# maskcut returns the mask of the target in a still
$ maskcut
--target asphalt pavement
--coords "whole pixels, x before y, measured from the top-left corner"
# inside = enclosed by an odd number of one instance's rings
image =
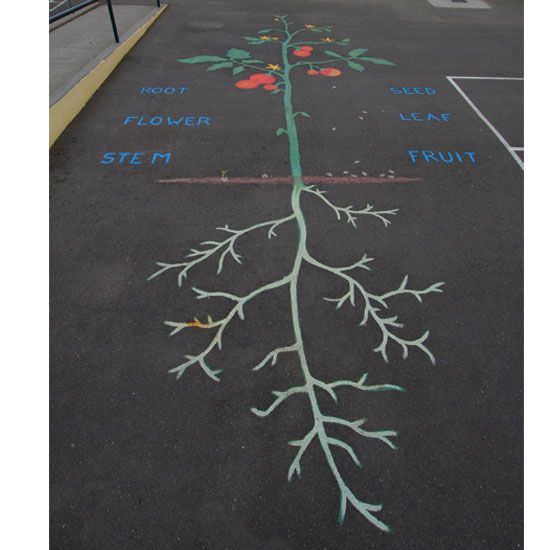
[[[172,0],[165,12],[135,46],[51,148],[51,441],[51,547],[55,549],[142,549],[507,549],[523,547],[523,486],[522,244],[523,234],[523,3],[515,0],[486,0],[492,9],[435,8],[426,0],[310,1]],[[306,65],[292,72],[292,101],[297,125],[304,182],[325,194],[302,191],[299,208],[307,226],[307,256],[299,246],[305,230],[294,218],[275,227],[270,239],[267,225],[242,235],[225,257],[222,273],[216,273],[223,248],[192,266],[178,287],[178,265],[151,279],[160,268],[193,261],[237,230],[291,216],[296,157],[289,156],[284,90],[235,87],[251,75],[231,68],[177,61],[201,55],[225,58],[228,49],[245,50],[272,66],[282,63],[274,14],[283,15],[314,44],[312,54],[294,57],[341,70],[341,75],[307,74]],[[179,379],[168,371],[201,355],[239,299],[292,273],[302,257],[293,306],[292,283],[258,293],[224,327],[221,350],[214,344],[205,364],[192,363]],[[393,65],[366,61],[362,72],[333,55],[368,48],[354,55],[392,61]],[[304,345],[253,371],[272,350],[294,344],[298,328]],[[286,477],[298,451],[304,447],[300,476]],[[343,481],[350,491],[344,520],[340,523]],[[324,300],[344,297],[350,290],[348,275],[359,281],[345,303]],[[326,416],[365,424],[329,425]],[[384,505],[362,514],[356,502]],[[388,363],[380,351],[383,335],[391,333],[386,347]],[[289,445],[312,434],[310,445]],[[387,532],[368,517],[369,513],[392,530]],[[314,430],[330,427],[329,441]],[[201,291],[226,293],[198,299]],[[311,390],[312,377],[326,383]]]

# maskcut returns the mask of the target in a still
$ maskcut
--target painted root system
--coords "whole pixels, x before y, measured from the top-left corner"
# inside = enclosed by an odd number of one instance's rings
[[[365,255],[352,265],[337,267],[328,265],[311,255],[308,246],[308,224],[301,207],[302,198],[308,194],[333,211],[338,220],[346,221],[355,228],[359,217],[369,218],[387,227],[398,210],[378,210],[370,205],[360,208],[338,206],[331,201],[323,190],[303,183],[297,120],[310,114],[293,109],[292,74],[301,70],[314,77],[339,77],[343,72],[334,65],[362,72],[366,63],[393,66],[389,61],[365,56],[366,48],[352,49],[346,53],[324,50],[321,59],[316,59],[317,50],[328,44],[347,47],[350,39],[337,40],[331,37],[332,27],[309,25],[297,28],[288,22],[286,15],[276,16],[273,28],[259,30],[256,37],[244,37],[250,46],[277,45],[280,52],[278,59],[260,60],[245,50],[233,48],[226,52],[226,56],[204,55],[177,60],[186,64],[208,63],[208,71],[228,69],[235,75],[247,72],[250,76],[234,83],[241,90],[263,88],[273,94],[282,94],[286,123],[275,131],[278,136],[286,136],[293,182],[288,216],[252,225],[243,229],[219,228],[225,235],[221,240],[206,241],[188,254],[185,260],[177,263],[157,262],[158,269],[149,279],[168,272],[176,272],[178,285],[182,285],[191,270],[211,257],[217,259],[218,273],[222,272],[225,260],[230,257],[240,264],[242,259],[235,249],[236,242],[245,234],[265,230],[269,238],[275,237],[277,227],[286,224],[296,224],[298,236],[291,269],[284,277],[259,287],[245,296],[222,291],[208,291],[193,287],[198,299],[219,298],[231,304],[224,318],[178,322],[166,321],[173,335],[187,328],[205,329],[214,333],[211,341],[201,353],[185,356],[185,361],[170,371],[180,378],[188,368],[197,366],[214,381],[219,381],[220,369],[211,368],[208,355],[216,348],[221,349],[224,331],[236,317],[244,320],[246,304],[258,296],[283,287],[288,289],[294,339],[271,351],[253,370],[258,371],[268,365],[274,365],[281,354],[292,354],[301,373],[302,384],[282,391],[273,391],[274,400],[266,409],[252,408],[252,412],[260,418],[268,417],[289,399],[302,397],[308,401],[311,411],[311,425],[303,437],[288,443],[297,450],[288,470],[288,480],[301,475],[301,459],[313,442],[318,442],[339,490],[339,523],[343,522],[348,506],[353,507],[371,523],[383,531],[389,531],[389,527],[377,516],[383,505],[369,503],[359,498],[343,477],[336,460],[335,449],[341,449],[359,467],[360,462],[353,448],[347,443],[333,434],[334,427],[343,427],[367,439],[377,441],[393,450],[397,448],[394,442],[397,432],[393,430],[365,430],[364,419],[349,419],[325,414],[321,409],[318,397],[324,391],[336,402],[340,388],[351,388],[363,392],[404,391],[402,387],[390,384],[368,385],[366,373],[357,380],[344,379],[328,381],[315,376],[304,347],[300,318],[298,285],[304,264],[308,264],[341,280],[346,290],[340,298],[325,298],[334,303],[337,310],[347,303],[361,308],[360,327],[369,327],[379,333],[380,341],[375,350],[387,363],[390,346],[400,349],[405,359],[413,348],[419,350],[434,364],[436,360],[426,344],[429,334],[427,330],[414,339],[401,338],[398,329],[404,326],[389,311],[390,301],[397,296],[410,294],[420,302],[425,294],[441,292],[441,281],[421,290],[410,289],[406,276],[398,288],[382,294],[373,294],[354,277],[353,272],[360,269],[369,270],[372,259]]]

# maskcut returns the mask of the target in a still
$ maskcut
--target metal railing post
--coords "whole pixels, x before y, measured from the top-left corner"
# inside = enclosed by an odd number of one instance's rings
[[[160,0],[156,0],[157,6],[158,7],[160,8],[161,7],[160,4]]]
[[[118,43],[120,42],[117,28],[115,19],[111,0],[107,0],[108,8],[112,26],[115,39],[115,42]]]

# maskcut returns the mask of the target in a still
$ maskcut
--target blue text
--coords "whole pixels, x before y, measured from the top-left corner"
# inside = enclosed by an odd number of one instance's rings
[[[451,113],[443,113],[439,114],[431,113],[423,114],[419,112],[415,112],[407,114],[400,112],[399,115],[401,120],[405,121],[409,121],[422,122],[427,121],[448,122],[451,116]]]
[[[438,92],[436,89],[425,87],[390,87],[390,92],[394,94],[415,95],[433,95]]]
[[[150,117],[136,116],[127,116],[122,125],[149,126],[159,126],[163,125],[168,126],[209,126],[211,118],[207,116],[180,116],[176,117],[166,116],[154,116]]]
[[[159,164],[168,164],[171,159],[171,153],[155,152],[149,153],[137,151],[139,152],[105,152],[100,163],[108,165],[114,163],[122,165],[126,164],[135,165],[141,165],[148,164],[152,165]]]
[[[140,91],[141,94],[166,94],[170,95],[173,94],[180,95],[186,92],[190,88],[182,86],[176,87],[142,87]]]
[[[440,163],[451,164],[455,162],[468,164],[469,163],[475,165],[476,163],[476,152],[465,152],[449,151],[447,152],[427,150],[428,149],[420,150],[415,150],[409,149],[408,154],[413,164],[415,164],[418,159],[427,163]]]

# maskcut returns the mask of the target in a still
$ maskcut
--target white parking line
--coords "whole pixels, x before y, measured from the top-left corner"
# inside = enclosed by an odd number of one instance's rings
[[[470,76],[447,76],[447,78],[452,79],[459,79],[482,80],[514,80],[519,81],[525,79],[522,77],[490,77]]]
[[[448,76],[446,77],[453,86],[485,124],[486,124],[505,147],[510,154],[521,168],[524,169],[524,164],[517,151],[523,151],[523,147],[512,147],[502,135],[485,116],[481,112],[463,90],[458,85],[455,81],[459,79],[476,80],[513,80],[520,81],[524,78],[508,77],[480,77],[458,76]]]

